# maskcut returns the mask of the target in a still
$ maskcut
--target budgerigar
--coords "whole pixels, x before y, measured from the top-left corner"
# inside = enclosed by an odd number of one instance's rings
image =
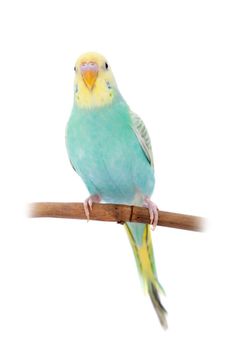
[[[150,199],[154,186],[154,169],[151,142],[146,128],[141,118],[132,112],[120,93],[108,62],[102,55],[91,52],[82,55],[75,64],[74,101],[72,112],[66,128],[66,142],[69,158],[74,169],[82,178],[89,191],[90,195],[84,202],[84,209],[88,219],[93,203],[101,201],[115,203],[144,206],[148,208],[150,215],[151,223],[155,228],[158,218],[158,208]],[[151,225],[127,222],[125,226],[136,260],[138,269],[147,292],[148,292],[161,324],[165,328],[167,327],[166,316],[166,311],[161,303],[159,294],[162,290],[157,277],[154,259],[150,226]]]

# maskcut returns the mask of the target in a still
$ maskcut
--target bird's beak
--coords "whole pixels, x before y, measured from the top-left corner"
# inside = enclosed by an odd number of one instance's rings
[[[81,72],[83,80],[89,90],[92,90],[95,84],[98,74],[98,66],[96,63],[92,62],[87,62],[89,63],[83,63],[81,66]]]

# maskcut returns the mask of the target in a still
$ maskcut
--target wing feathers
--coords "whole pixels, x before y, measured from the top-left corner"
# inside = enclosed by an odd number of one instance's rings
[[[132,125],[132,127],[144,152],[146,156],[152,167],[154,167],[153,155],[152,150],[150,138],[148,132],[144,123],[140,117],[134,113],[131,113]]]

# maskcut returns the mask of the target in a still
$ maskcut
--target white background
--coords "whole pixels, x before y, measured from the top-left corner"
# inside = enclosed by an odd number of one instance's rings
[[[232,168],[232,77],[232,9],[228,1],[104,1],[1,1],[0,18],[1,51],[0,58],[1,173],[0,270],[0,349],[143,349],[232,349],[233,302],[232,269]],[[27,219],[25,207],[29,201],[82,201],[88,194],[81,180],[70,167],[65,148],[64,133],[73,100],[73,68],[76,57],[88,50],[97,50],[108,58],[121,91],[131,108],[143,118],[151,136],[155,159],[156,186],[153,198],[161,210],[201,215],[209,218],[209,227],[206,233],[195,233],[158,227],[153,235],[159,277],[167,295],[162,299],[168,311],[169,330],[165,333],[160,327],[150,301],[142,292],[132,252],[123,228],[117,224],[49,219]]]

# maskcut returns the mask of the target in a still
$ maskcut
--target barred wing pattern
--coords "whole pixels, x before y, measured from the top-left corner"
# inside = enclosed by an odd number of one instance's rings
[[[144,123],[140,117],[134,113],[131,112],[132,126],[134,131],[143,150],[148,160],[152,167],[154,167],[153,155],[152,150],[150,138],[148,132]]]

